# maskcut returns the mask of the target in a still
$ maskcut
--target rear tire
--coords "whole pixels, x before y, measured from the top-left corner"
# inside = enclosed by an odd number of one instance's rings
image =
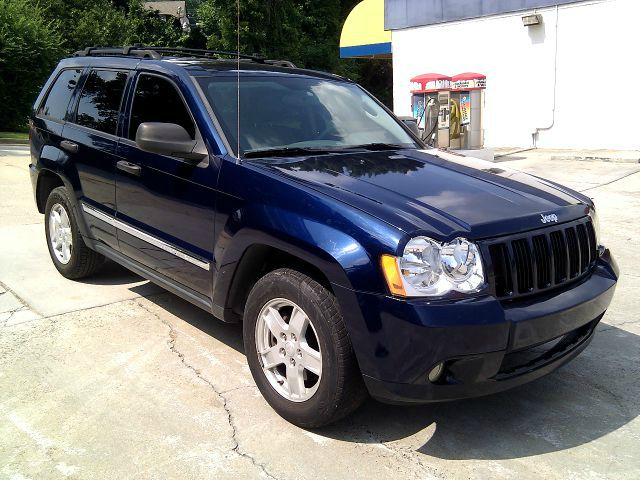
[[[263,396],[276,412],[291,423],[306,428],[317,428],[337,421],[351,413],[361,405],[368,396],[337,301],[333,294],[309,276],[294,270],[284,268],[270,272],[258,281],[249,294],[244,315],[244,345],[248,363],[254,379]],[[263,351],[258,353],[259,346]]]
[[[91,275],[97,271],[105,261],[104,257],[86,246],[80,233],[70,200],[64,187],[57,187],[51,191],[45,206],[45,233],[49,252],[55,267],[66,279],[79,279]]]

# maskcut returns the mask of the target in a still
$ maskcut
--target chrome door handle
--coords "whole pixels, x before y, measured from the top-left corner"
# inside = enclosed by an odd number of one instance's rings
[[[66,140],[64,140],[60,142],[60,147],[66,151],[70,153],[77,153],[78,151],[78,146],[76,143]]]
[[[135,164],[130,162],[124,161],[118,161],[117,164],[117,169],[121,170],[128,173],[136,176],[140,176],[141,174],[141,166]]]

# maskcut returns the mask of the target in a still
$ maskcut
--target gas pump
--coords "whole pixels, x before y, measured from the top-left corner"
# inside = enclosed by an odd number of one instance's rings
[[[435,73],[429,73],[416,76],[411,79],[412,104],[411,108],[413,117],[416,119],[424,141],[431,146],[444,147],[449,147],[450,143],[450,97],[451,77]]]
[[[478,73],[468,72],[452,76],[451,94],[452,126],[450,133],[450,148],[455,149],[482,149],[484,141],[483,119],[484,101],[484,92],[486,88],[486,76]],[[454,122],[454,110],[457,118]]]

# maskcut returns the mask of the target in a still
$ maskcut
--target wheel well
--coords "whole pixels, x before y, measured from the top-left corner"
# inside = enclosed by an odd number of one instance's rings
[[[59,176],[51,172],[45,170],[39,175],[37,187],[36,200],[38,210],[40,213],[44,213],[46,203],[50,193],[55,187],[64,186],[64,184]]]
[[[241,321],[243,316],[245,304],[251,290],[257,281],[269,272],[279,268],[291,268],[301,272],[312,278],[328,290],[333,293],[329,280],[322,271],[312,264],[293,255],[273,247],[262,245],[255,245],[248,248],[240,260],[231,285],[227,301],[227,306],[231,311],[234,318]]]

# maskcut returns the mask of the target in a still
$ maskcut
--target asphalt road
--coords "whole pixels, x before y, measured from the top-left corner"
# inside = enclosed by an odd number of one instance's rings
[[[531,384],[504,393],[479,399],[410,408],[383,405],[370,400],[352,417],[332,427],[312,432],[289,425],[272,411],[257,391],[245,362],[240,326],[222,324],[197,308],[111,263],[95,277],[77,283],[63,279],[53,268],[46,249],[42,217],[35,209],[28,173],[29,156],[26,149],[0,146],[0,478],[15,479],[243,478],[312,479],[473,478],[640,478],[640,296],[640,221],[640,164],[536,160],[521,156],[497,164],[532,172],[588,192],[598,203],[604,237],[616,255],[623,273],[614,301],[589,348],[565,368]]]

